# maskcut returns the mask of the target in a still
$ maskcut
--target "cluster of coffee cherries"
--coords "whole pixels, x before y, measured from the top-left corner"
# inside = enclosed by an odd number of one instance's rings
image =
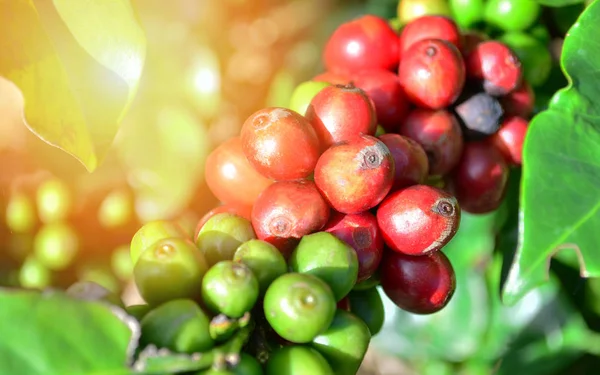
[[[331,36],[324,49],[325,72],[312,80],[336,84],[352,84],[364,90],[373,101],[382,131],[412,139],[421,145],[427,156],[428,181],[442,187],[456,197],[464,211],[477,214],[488,213],[498,208],[504,196],[510,166],[521,166],[523,144],[535,101],[533,90],[523,76],[521,63],[513,50],[500,40],[492,40],[480,32],[462,32],[451,18],[435,15],[427,15],[413,19],[397,33],[384,19],[371,15],[366,15],[341,25]]]

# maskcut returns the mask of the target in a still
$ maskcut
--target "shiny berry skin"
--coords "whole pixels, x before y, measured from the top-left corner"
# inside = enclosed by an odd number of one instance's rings
[[[136,263],[141,253],[160,240],[171,238],[180,238],[184,239],[187,237],[183,228],[178,224],[174,222],[165,220],[154,220],[146,223],[138,229],[132,238],[130,245],[130,253],[132,264]]]
[[[417,106],[432,109],[440,109],[451,105],[459,96],[465,84],[465,67],[463,59],[458,49],[448,41],[436,39],[425,39],[414,43],[405,53],[400,63],[398,75],[402,86],[409,100]]]
[[[351,312],[362,319],[367,324],[372,336],[376,335],[382,328],[385,320],[384,305],[377,287],[373,287],[363,290],[353,290],[348,296],[349,303]]]
[[[234,253],[233,260],[236,262],[242,263],[249,267],[257,278],[259,285],[260,293],[262,296],[273,280],[287,272],[288,268],[285,259],[277,248],[273,245],[265,241],[254,239],[245,242],[238,247]]]
[[[332,208],[339,212],[349,214],[359,213],[371,209],[381,202],[392,187],[394,174],[394,161],[391,153],[384,143],[375,137],[367,135],[362,135],[349,142],[335,145],[323,153],[319,160],[315,169],[314,180],[318,189]]]
[[[460,224],[461,210],[456,199],[449,194],[437,188],[426,185],[416,185],[398,191],[388,195],[379,206],[377,212],[377,221],[385,242],[390,249],[404,254],[416,256],[438,251],[453,238]]]
[[[505,192],[509,173],[509,168],[500,151],[485,141],[466,143],[463,154],[459,163],[448,180],[448,189],[457,199],[463,211],[475,214],[481,214],[493,211],[499,207]]]
[[[332,369],[327,361],[319,351],[309,346],[303,346],[296,345],[292,346],[285,346],[275,350],[269,355],[269,359],[265,365],[265,375],[301,375],[305,374],[316,375],[335,375]]]
[[[468,55],[465,60],[465,64],[468,78],[483,81],[483,88],[489,94],[495,96],[501,96],[506,95],[514,90],[520,85],[522,78],[522,68],[521,63],[515,53],[507,46],[501,42],[493,40],[489,40],[478,44]]]
[[[532,115],[535,107],[535,93],[529,83],[524,79],[523,79],[520,86],[515,90],[501,98],[501,103],[504,109],[506,116],[518,116],[527,119]]]
[[[445,110],[440,110],[414,109],[408,116],[404,123],[398,128],[398,133],[415,141],[420,144],[427,154],[429,167],[429,174],[434,176],[446,174],[457,164],[461,156],[464,144],[462,131],[456,117],[451,113]]]
[[[424,39],[439,39],[448,41],[460,49],[462,45],[462,36],[456,23],[451,18],[438,15],[425,15],[412,21],[405,26],[400,34],[400,52],[401,60],[406,52],[414,43]]]
[[[337,212],[333,212],[328,223],[324,226],[323,230],[332,234],[352,247],[357,254],[359,267],[357,283],[368,279],[377,269],[381,260],[384,243],[377,222],[375,215],[368,211],[360,213],[347,215]]]
[[[197,247],[204,255],[209,265],[212,266],[222,260],[231,260],[235,252],[240,245],[245,242],[256,238],[256,236],[251,221],[235,214],[226,212],[217,214],[210,218],[199,230],[197,236],[194,240]]]
[[[323,52],[323,58],[326,69],[332,72],[354,72],[366,69],[380,68],[390,70],[396,70],[399,59],[398,48],[399,40],[397,34],[385,19],[372,15],[364,15],[341,25],[335,30],[326,43]]]
[[[252,215],[252,223],[258,238],[276,246],[281,251],[286,259],[303,236],[319,230],[327,223],[330,213],[330,208],[319,192],[314,182],[306,180],[280,181],[273,184],[260,195],[253,208]]]
[[[392,251],[385,251],[381,269],[381,281],[382,289],[389,299],[395,303],[398,307],[411,313],[424,315],[436,313],[445,307],[453,297],[456,286],[456,279],[453,266],[443,252],[438,252],[428,255],[416,257],[402,254]]]
[[[324,88],[310,101],[306,113],[306,118],[312,125],[316,132],[323,151],[336,143],[348,141],[362,134],[374,135],[377,127],[375,108],[372,101],[362,89],[355,87],[352,83],[344,86],[337,85]]]
[[[277,334],[284,339],[294,343],[307,343],[311,341],[319,334],[327,329],[333,320],[336,309],[336,301],[330,287],[318,277],[308,274],[291,272],[278,277],[269,287],[266,292],[263,303],[264,312],[266,319]]]
[[[235,206],[224,204],[226,205],[220,205],[212,209],[205,214],[201,218],[198,222],[196,226],[193,238],[197,238],[200,230],[209,219],[216,215],[220,213],[231,213],[237,215],[251,221],[251,213],[252,207]]]
[[[490,141],[503,155],[508,163],[515,166],[520,166],[522,163],[522,155],[523,145],[528,127],[529,121],[521,117],[513,116],[505,119],[500,126],[499,131],[490,137]]]
[[[352,82],[358,87],[364,90],[373,101],[375,107],[377,122],[387,131],[392,131],[402,122],[410,110],[410,104],[402,88],[397,74],[387,70],[381,69],[373,69],[359,72],[352,75]]]
[[[388,133],[378,137],[389,149],[394,159],[395,169],[394,181],[391,191],[395,191],[401,188],[413,185],[425,183],[429,173],[429,163],[427,155],[424,149],[419,143],[412,139],[398,134]]]
[[[253,167],[265,177],[276,180],[292,180],[304,178],[310,175],[313,171],[320,154],[320,146],[318,137],[309,121],[303,116],[296,112],[286,108],[270,107],[255,112],[244,122],[240,134],[244,154]],[[240,189],[245,185],[239,185],[234,188]]]
[[[222,202],[229,205],[239,207],[246,207],[251,206],[262,191],[273,182],[256,171],[246,158],[242,150],[240,137],[234,137],[222,143],[209,154],[205,164],[205,180],[212,193]],[[242,190],[240,186],[244,187]]]

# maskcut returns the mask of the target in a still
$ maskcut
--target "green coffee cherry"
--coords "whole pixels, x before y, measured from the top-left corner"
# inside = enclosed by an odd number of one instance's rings
[[[214,342],[209,333],[209,326],[210,322],[209,318],[203,310],[193,301],[188,299],[175,299],[160,305],[148,312],[141,320],[141,328],[142,332],[140,342],[144,346],[153,344],[160,348],[167,348],[173,351],[183,353],[190,353],[203,352],[210,349],[214,346]]]
[[[154,306],[175,299],[200,297],[201,291],[202,279],[209,268],[203,255],[190,240],[179,238],[162,239],[143,251],[134,267],[133,273],[135,282],[141,296],[147,303]]]
[[[316,350],[307,346],[296,345],[283,347],[273,352],[266,363],[265,374],[269,375],[334,375],[332,368],[324,357]]]
[[[240,362],[232,370],[234,375],[264,375],[261,364],[252,356],[246,353],[242,352],[240,356]]]
[[[38,211],[38,216],[43,223],[53,223],[63,221],[70,213],[72,202],[71,193],[67,185],[61,180],[56,178],[52,178],[42,183],[37,189],[36,200]]]
[[[186,235],[183,229],[177,224],[173,222],[164,220],[155,220],[157,221],[152,221],[145,224],[134,234],[130,246],[130,253],[133,264],[135,264],[142,252],[160,240],[168,238],[186,238]]]
[[[361,291],[353,291],[348,295],[350,306],[350,311],[364,321],[370,330],[371,336],[375,336],[380,331],[383,326],[385,318],[383,302],[377,288],[373,286],[373,288]]]
[[[524,31],[534,24],[540,13],[541,7],[537,1],[533,0],[490,0],[485,4],[484,17],[486,22],[499,28],[505,31]]]
[[[121,189],[120,190],[116,190],[108,194],[101,203],[98,212],[98,219],[101,225],[106,228],[117,228],[125,225],[133,219],[133,214],[134,210],[133,203],[133,198],[131,192]]]
[[[202,282],[202,298],[208,308],[215,313],[221,313],[233,318],[238,318],[243,316],[246,312],[251,310],[258,298],[259,292],[259,283],[249,267],[242,263],[238,263],[231,261],[220,261],[209,269],[206,273]]]
[[[220,213],[211,217],[201,228],[196,239],[196,244],[200,250],[204,253],[210,267],[220,261],[227,260],[232,260],[235,252],[240,245],[245,242],[256,238],[251,222],[243,217],[230,213]]]
[[[533,87],[538,87],[545,83],[550,74],[552,66],[552,57],[548,48],[544,44],[534,37],[524,32],[511,32],[505,34],[498,39],[513,50],[521,62],[523,69],[523,76]]]
[[[263,295],[273,280],[287,272],[287,264],[281,252],[273,245],[265,241],[254,239],[245,242],[237,248],[234,254],[233,260],[244,264],[250,268],[257,279],[259,284],[260,294]]]
[[[30,255],[24,262],[19,270],[18,279],[20,286],[24,288],[41,289],[48,287],[51,283],[52,279],[52,274],[50,270],[34,256]]]
[[[351,291],[357,281],[358,271],[358,259],[355,250],[345,242],[339,239],[330,233],[326,232],[318,232],[309,235],[303,236],[290,258],[290,267],[295,272],[311,274],[318,277],[326,282],[331,287],[337,302],[345,296]]]
[[[22,192],[16,192],[11,194],[6,208],[5,217],[7,227],[11,232],[20,233],[27,233],[32,231],[36,224],[37,220],[34,203],[28,195]]]

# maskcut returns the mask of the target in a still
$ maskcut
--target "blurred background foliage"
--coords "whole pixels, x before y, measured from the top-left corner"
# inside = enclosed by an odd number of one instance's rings
[[[23,126],[18,92],[3,79],[0,84],[0,285],[35,287],[54,286],[65,287],[78,280],[92,280],[118,292],[127,288],[131,272],[128,250],[131,237],[143,222],[158,219],[177,219],[191,232],[202,215],[218,204],[204,182],[204,165],[207,155],[217,145],[237,134],[245,118],[262,107],[286,105],[294,86],[322,72],[321,49],[328,36],[341,23],[365,12],[393,19],[399,2],[388,0],[132,0],[148,41],[146,62],[137,96],[124,120],[105,162],[91,174],[75,159],[38,139]],[[519,170],[512,173],[512,188],[503,208],[492,214],[480,216],[464,215],[459,233],[445,251],[456,269],[458,286],[455,297],[444,311],[430,316],[417,316],[397,309],[383,294],[386,310],[386,326],[372,343],[379,352],[399,358],[407,365],[401,373],[414,374],[595,374],[600,363],[600,280],[580,278],[576,267],[553,260],[551,281],[511,308],[501,305],[498,289],[516,243]],[[538,91],[542,105],[565,81],[558,69],[556,77]],[[400,374],[376,369],[376,363],[365,373]]]

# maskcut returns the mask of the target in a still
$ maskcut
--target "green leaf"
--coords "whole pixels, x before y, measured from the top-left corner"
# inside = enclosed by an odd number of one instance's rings
[[[204,178],[204,167],[206,158],[210,150],[209,136],[205,126],[189,108],[179,103],[170,103],[162,106],[137,108],[129,114],[116,142],[116,146],[120,157],[130,174],[130,181],[136,192],[136,208],[138,216],[144,221],[158,219],[173,218],[188,205],[198,186]]]
[[[0,289],[0,338],[0,374],[36,375],[123,375],[131,373],[129,367],[139,334],[139,327],[136,321],[127,316],[123,310],[99,302],[83,301],[71,298],[62,292],[54,291],[41,292]]]
[[[600,147],[600,107],[597,100],[600,95],[600,44],[594,41],[597,34],[597,25],[600,20],[600,2],[593,2],[582,14],[565,39],[561,63],[570,85],[555,94],[547,110],[536,115],[531,122],[525,142],[518,248],[506,282],[503,287],[503,301],[509,305],[513,305],[529,292],[547,281],[550,258],[559,250],[572,250],[578,253],[582,277],[600,277],[600,253],[596,250],[600,239],[600,196],[597,188],[600,183]]]
[[[13,82],[21,91],[24,101],[25,121],[30,130],[47,142],[62,149],[76,158],[90,171],[94,171],[102,161],[110,147],[122,119],[135,95],[144,64],[146,47],[145,36],[137,21],[129,0],[90,0],[82,1],[60,0],[49,1],[35,0],[0,0],[0,75]]]

